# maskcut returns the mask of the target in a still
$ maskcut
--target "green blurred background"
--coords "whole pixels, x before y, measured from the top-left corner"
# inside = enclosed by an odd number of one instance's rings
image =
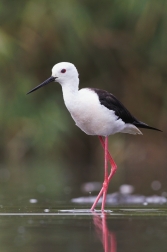
[[[84,193],[81,188],[84,183],[94,181],[103,182],[103,152],[97,137],[88,136],[76,127],[63,102],[61,87],[58,83],[51,84],[30,95],[25,95],[29,90],[42,82],[50,76],[53,65],[62,61],[67,61],[75,64],[80,74],[80,87],[96,87],[108,90],[121,100],[134,116],[152,126],[162,129],[163,133],[143,129],[144,136],[136,136],[121,134],[110,136],[109,143],[110,150],[118,166],[118,170],[110,185],[109,192],[118,191],[121,184],[132,184],[135,188],[135,192],[147,195],[157,194],[167,195],[167,37],[167,1],[159,0],[129,0],[125,1],[115,0],[105,0],[101,1],[89,0],[82,1],[70,0],[23,0],[9,1],[1,0],[0,5],[0,135],[0,199],[27,199],[32,197],[55,200],[69,199],[83,195],[89,195],[89,192]],[[159,181],[159,187],[153,190],[152,181]]]

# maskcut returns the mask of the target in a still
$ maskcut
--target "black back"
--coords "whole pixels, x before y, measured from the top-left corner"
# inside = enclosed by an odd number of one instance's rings
[[[95,92],[98,95],[100,103],[109,109],[114,111],[116,116],[118,116],[118,119],[122,119],[123,122],[132,124],[136,126],[136,127],[143,128],[147,128],[149,129],[161,131],[162,130],[157,129],[153,127],[149,126],[146,124],[138,120],[132,115],[131,114],[119,100],[112,94],[104,90],[102,90],[95,88],[91,88],[91,90]]]

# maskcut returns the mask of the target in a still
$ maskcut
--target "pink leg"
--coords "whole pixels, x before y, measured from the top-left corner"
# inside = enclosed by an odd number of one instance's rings
[[[101,210],[104,211],[105,204],[107,192],[109,183],[108,178],[108,137],[105,137],[104,150],[104,170],[105,168],[104,175],[103,190],[103,194],[102,205]]]
[[[117,169],[117,166],[110,153],[109,152],[108,150],[108,159],[110,163],[111,167],[111,171],[109,177],[108,176],[109,183],[111,179],[115,173]],[[100,135],[99,137],[100,141],[104,150],[105,147],[105,144],[103,139]]]
[[[98,136],[104,150],[105,154],[105,174],[103,186],[100,191],[96,199],[91,208],[91,210],[92,212],[95,208],[99,200],[103,193],[102,207],[101,210],[104,211],[104,209],[106,198],[108,186],[111,179],[115,173],[117,168],[117,166],[113,159],[112,158],[108,150],[108,137],[105,138],[105,142],[102,137],[103,136]],[[111,170],[109,175],[108,177],[107,164],[107,160],[109,161],[111,166]]]

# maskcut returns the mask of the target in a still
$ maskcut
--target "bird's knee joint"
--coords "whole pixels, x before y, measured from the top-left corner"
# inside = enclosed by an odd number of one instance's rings
[[[108,188],[108,183],[109,183],[108,179],[104,181],[103,184],[103,188],[106,189]]]

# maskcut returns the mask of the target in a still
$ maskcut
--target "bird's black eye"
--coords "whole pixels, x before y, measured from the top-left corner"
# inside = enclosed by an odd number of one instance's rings
[[[66,71],[66,69],[62,69],[61,72],[61,73],[65,73]]]

